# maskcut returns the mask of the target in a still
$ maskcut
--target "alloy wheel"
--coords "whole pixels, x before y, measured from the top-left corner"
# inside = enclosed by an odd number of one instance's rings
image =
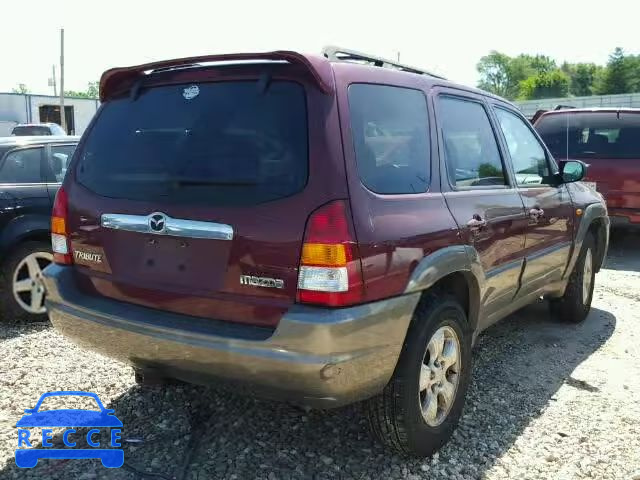
[[[12,290],[15,299],[22,309],[32,314],[43,314],[46,310],[44,303],[45,295],[45,291],[44,284],[42,280],[42,270],[52,262],[52,255],[47,252],[34,252],[25,257],[18,265],[14,271],[12,282]]]
[[[450,326],[442,326],[434,333],[428,343],[421,367],[419,382],[419,399],[423,418],[430,427],[437,427],[445,420],[455,400],[460,377],[461,361],[461,350],[459,338],[455,331]]]

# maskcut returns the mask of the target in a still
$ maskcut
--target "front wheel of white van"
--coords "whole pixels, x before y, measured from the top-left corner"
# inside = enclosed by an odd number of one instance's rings
[[[470,378],[471,368],[471,337],[464,308],[452,297],[429,294],[420,303],[416,311],[394,374],[383,393],[365,402],[365,410],[373,436],[387,446],[401,453],[422,457],[431,455],[449,440],[461,415]]]

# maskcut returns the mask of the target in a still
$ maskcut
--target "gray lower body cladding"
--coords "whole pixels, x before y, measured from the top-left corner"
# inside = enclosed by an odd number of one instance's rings
[[[48,292],[47,306],[52,323],[59,332],[82,346],[141,368],[149,368],[162,375],[202,384],[231,383],[258,395],[316,407],[335,407],[359,401],[381,392],[393,374],[413,312],[420,297],[419,292],[350,308],[330,309],[293,305],[274,330],[180,315],[84,294],[76,288],[72,267],[52,265],[45,273]]]

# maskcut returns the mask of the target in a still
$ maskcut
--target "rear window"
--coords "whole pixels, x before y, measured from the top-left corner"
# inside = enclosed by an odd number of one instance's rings
[[[265,87],[264,82],[244,81],[164,86],[141,90],[137,98],[127,97],[113,100],[104,105],[79,154],[76,175],[79,182],[101,196],[139,200],[212,205],[240,205],[260,203],[289,196],[303,189],[308,176],[307,114],[304,88],[295,82],[275,81]]]
[[[51,135],[51,129],[46,126],[15,126],[12,131],[12,135],[17,136],[47,136]]]
[[[640,114],[608,112],[578,112],[572,113],[554,114],[543,116],[535,126],[555,158],[562,159],[576,157],[610,159],[640,159]]]
[[[420,91],[404,88],[366,84],[354,84],[349,87],[349,101],[352,131],[359,175],[363,184],[372,191],[383,194],[402,194],[426,192],[429,186],[430,166],[430,158],[428,118],[425,95]]]

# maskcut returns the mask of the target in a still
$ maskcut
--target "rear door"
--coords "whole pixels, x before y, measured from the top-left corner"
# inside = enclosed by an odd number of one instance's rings
[[[90,292],[120,300],[194,316],[263,325],[274,325],[295,299],[300,253],[305,224],[311,211],[334,198],[346,198],[343,161],[336,162],[335,154],[325,137],[327,117],[332,115],[331,99],[303,80],[267,76],[262,70],[248,73],[245,66],[242,80],[196,81],[214,70],[196,72],[188,84],[184,72],[175,72],[181,81],[163,77],[174,73],[153,75],[155,86],[111,100],[102,107],[95,122],[76,155],[64,186],[68,196],[72,247],[80,284]]]
[[[42,227],[42,220],[46,218],[45,224],[48,228],[51,206],[47,189],[43,176],[44,150],[42,146],[18,147],[8,151],[0,160],[0,189],[15,202],[15,208],[12,212],[13,216],[25,216],[24,221],[34,219],[33,229]]]
[[[627,216],[640,223],[640,112],[622,111],[567,112],[545,115],[537,122],[536,127],[543,139],[557,159],[581,159],[589,165],[585,181],[590,182],[605,198],[611,214]]]
[[[443,178],[443,190],[448,205],[462,233],[464,243],[472,245],[478,253],[486,278],[486,294],[481,300],[487,316],[485,322],[491,321],[492,314],[508,307],[517,292],[524,259],[525,228],[527,224],[522,199],[512,184],[509,171],[498,146],[497,136],[489,116],[489,108],[482,97],[469,93],[442,89],[436,97],[440,139],[440,151],[444,156],[447,174]]]
[[[522,279],[521,295],[526,295],[538,291],[543,291],[553,283],[560,280],[568,261],[573,239],[573,206],[566,185],[557,185],[554,174],[557,170],[557,166],[535,134],[529,122],[519,113],[505,105],[494,105],[494,109],[514,170],[517,189],[522,197],[528,218],[528,223],[525,246],[526,256],[526,264]]]

